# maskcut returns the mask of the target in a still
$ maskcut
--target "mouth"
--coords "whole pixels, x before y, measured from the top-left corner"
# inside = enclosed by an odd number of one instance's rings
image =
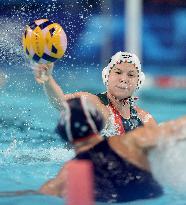
[[[115,86],[118,88],[124,90],[128,89],[129,87],[125,85],[126,86]]]

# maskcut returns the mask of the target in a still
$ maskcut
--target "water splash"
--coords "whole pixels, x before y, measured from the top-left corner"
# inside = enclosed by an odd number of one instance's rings
[[[5,72],[1,71],[1,68],[0,71],[0,88],[1,88],[6,84],[8,80],[8,76]]]
[[[41,147],[37,148],[32,148],[28,146],[25,146],[20,140],[20,142],[15,139],[10,144],[7,149],[3,150],[2,149],[1,163],[1,167],[4,163],[4,165],[12,164],[35,164],[43,162],[46,163],[56,162],[61,164],[71,159],[74,155],[74,151],[72,149],[68,149],[61,147],[57,147],[43,148]]]
[[[165,187],[175,190],[177,192],[181,193],[185,192],[186,188],[186,159],[185,155],[186,145],[186,141],[184,140],[177,141],[173,139],[165,140],[165,139],[160,142],[158,147],[150,152],[149,158],[151,165],[152,171],[155,177],[159,182],[161,184]],[[185,131],[181,134],[185,136]],[[172,137],[176,139],[176,136]]]
[[[15,139],[14,139],[9,146],[5,151],[4,154],[3,152],[4,157],[9,157],[7,156],[11,155],[12,152],[14,152],[12,151],[16,149],[17,144],[17,140]]]

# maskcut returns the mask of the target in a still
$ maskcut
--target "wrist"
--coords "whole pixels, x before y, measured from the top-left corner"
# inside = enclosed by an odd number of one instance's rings
[[[51,84],[49,83],[51,82],[53,78],[52,75],[48,75],[50,76],[46,76],[48,77],[44,79],[46,80],[43,81],[43,85]]]

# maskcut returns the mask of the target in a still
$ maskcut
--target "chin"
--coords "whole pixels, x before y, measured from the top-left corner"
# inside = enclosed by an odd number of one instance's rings
[[[130,95],[131,94],[127,91],[120,90],[116,89],[118,90],[109,90],[109,93],[118,99],[121,100],[132,96],[132,94]]]
[[[116,96],[116,98],[120,100],[125,99],[131,97],[129,96]]]
[[[117,94],[111,94],[114,96],[118,99],[120,100],[130,97],[130,95],[125,95],[122,93],[117,92]]]

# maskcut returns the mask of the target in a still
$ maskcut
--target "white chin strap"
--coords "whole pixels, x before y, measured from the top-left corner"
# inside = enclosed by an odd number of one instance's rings
[[[145,80],[145,75],[141,70],[141,64],[138,58],[135,54],[133,54],[126,52],[120,52],[122,51],[118,52],[113,56],[112,57],[110,62],[107,67],[104,68],[102,72],[102,76],[103,82],[107,87],[108,85],[108,80],[111,69],[117,64],[122,63],[120,62],[125,62],[133,64],[136,68],[138,72],[138,81],[137,85],[136,90],[140,89],[140,88],[143,84]]]

